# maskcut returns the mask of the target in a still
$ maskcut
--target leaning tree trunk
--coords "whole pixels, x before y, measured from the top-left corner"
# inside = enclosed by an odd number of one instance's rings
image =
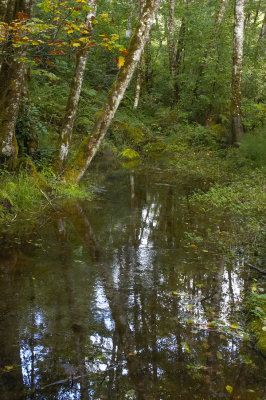
[[[25,49],[21,49],[15,54],[10,43],[7,43],[5,49],[7,53],[2,63],[0,77],[0,83],[1,87],[0,96],[0,162],[5,163],[11,168],[13,168],[18,153],[18,149],[15,132],[16,123],[19,109],[21,94],[21,90],[23,86],[27,68],[23,63],[14,60],[14,56],[25,56]],[[2,1],[1,6],[1,17],[3,22],[11,23],[11,20],[16,18],[18,12],[22,12],[30,18],[33,12],[33,0],[24,0],[20,1],[10,0],[7,2]]]
[[[150,29],[155,19],[156,14],[162,0],[147,0],[145,7],[129,46],[129,52],[124,65],[119,72],[116,80],[110,92],[105,105],[103,109],[100,113],[97,119],[90,135],[84,139],[74,159],[73,167],[68,168],[63,175],[64,179],[74,182],[78,182],[83,176],[99,147],[114,116],[117,109],[132,78],[132,76],[139,62],[146,43],[149,37]]]
[[[241,91],[242,81],[242,69],[243,51],[244,29],[244,8],[245,0],[235,0],[234,23],[233,57],[232,85],[231,115],[232,117],[232,122],[231,143],[234,144],[238,142],[241,138],[243,133],[243,129],[241,111],[242,89]]]
[[[70,91],[68,99],[64,118],[60,134],[59,143],[59,149],[57,153],[54,168],[56,172],[60,172],[63,168],[68,154],[72,137],[73,130],[79,103],[81,90],[85,72],[88,56],[88,50],[85,46],[77,55],[75,72],[70,86]],[[90,36],[92,35],[93,31],[92,19],[96,14],[98,0],[89,0],[87,4],[90,9],[86,17],[87,30],[88,30]]]

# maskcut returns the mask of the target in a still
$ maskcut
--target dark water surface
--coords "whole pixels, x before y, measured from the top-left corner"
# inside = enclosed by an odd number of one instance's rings
[[[38,399],[157,399],[209,400],[220,399],[262,400],[265,395],[265,361],[256,350],[245,332],[240,306],[245,292],[250,285],[250,273],[240,264],[232,265],[205,239],[210,228],[226,230],[226,222],[193,211],[186,197],[198,186],[196,182],[177,183],[177,173],[155,165],[130,170],[95,167],[90,176],[98,187],[97,198],[90,203],[85,201],[65,206],[57,213],[52,211],[40,219],[32,242],[17,236],[12,247],[7,241],[2,243],[0,263],[0,398],[4,400]]]

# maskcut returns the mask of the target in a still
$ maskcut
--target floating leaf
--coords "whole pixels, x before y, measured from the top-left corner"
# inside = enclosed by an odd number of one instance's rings
[[[6,366],[6,368],[9,372],[10,371],[14,369],[14,366]]]
[[[233,390],[233,387],[229,385],[227,385],[226,388],[227,392],[231,394],[232,394]]]
[[[138,354],[137,350],[136,350],[133,352],[128,354],[128,356],[134,356]]]
[[[174,291],[171,293],[176,296],[177,295],[179,295],[179,293]]]

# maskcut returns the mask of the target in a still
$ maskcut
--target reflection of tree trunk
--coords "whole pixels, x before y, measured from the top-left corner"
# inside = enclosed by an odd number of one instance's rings
[[[64,264],[64,270],[65,286],[66,290],[69,314],[69,323],[73,332],[75,353],[74,367],[70,364],[64,366],[66,373],[70,376],[75,375],[77,371],[81,374],[80,382],[81,388],[81,400],[88,400],[89,398],[88,385],[86,377],[85,354],[84,348],[85,344],[85,329],[77,300],[77,295],[74,286],[73,270],[69,262],[72,258],[70,255],[70,248],[65,237],[65,230],[61,228],[64,226],[64,221],[58,219],[58,231],[60,239],[62,252],[62,261]]]
[[[0,386],[1,400],[23,400],[26,398],[24,390],[20,353],[18,309],[21,292],[20,276],[16,270],[21,264],[21,260],[14,251],[4,255],[1,259],[0,268],[0,315],[1,319],[0,336],[0,368],[1,372],[0,379]],[[2,372],[9,366],[14,368],[8,372],[4,373]],[[11,270],[11,269],[14,269],[14,277]]]
[[[105,293],[108,300],[113,319],[115,323],[116,330],[120,344],[123,350],[127,363],[130,376],[136,388],[139,400],[153,399],[148,394],[149,383],[150,379],[148,371],[144,369],[140,359],[137,355],[133,355],[136,348],[135,340],[132,332],[130,328],[128,319],[127,312],[124,306],[124,300],[115,288],[112,273],[109,266],[103,260],[100,265]],[[78,204],[76,208],[77,210],[80,223],[77,225],[76,220],[77,222],[76,215],[73,219],[73,222],[80,232],[82,237],[92,250],[93,254],[99,254],[99,261],[103,259],[103,253],[90,224],[81,206]]]

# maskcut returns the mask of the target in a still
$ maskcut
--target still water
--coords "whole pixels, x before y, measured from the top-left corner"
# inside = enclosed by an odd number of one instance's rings
[[[92,202],[85,201],[69,204],[58,204],[58,213],[47,209],[36,225],[31,236],[14,235],[12,246],[7,238],[2,237],[0,265],[0,396],[2,400],[101,399],[208,400],[225,399],[262,400],[265,395],[265,360],[255,349],[246,332],[241,306],[244,294],[251,282],[250,272],[239,261],[233,265],[227,262],[224,254],[206,239],[211,228],[226,230],[226,221],[196,212],[190,204],[189,195],[203,183],[196,182],[180,182],[177,178],[178,172],[169,170],[163,163],[127,169],[96,164],[88,177],[88,181],[93,181],[97,194]]]

